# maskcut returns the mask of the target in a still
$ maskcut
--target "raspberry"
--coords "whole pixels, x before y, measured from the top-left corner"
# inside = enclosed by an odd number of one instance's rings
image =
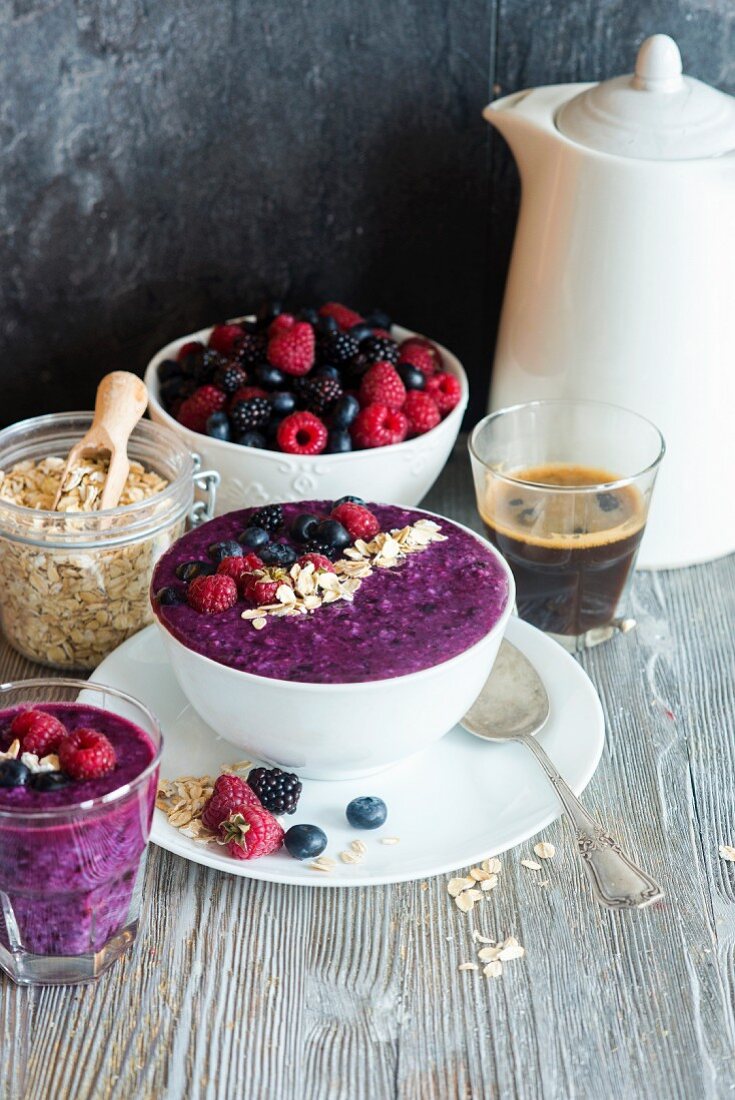
[[[271,417],[271,403],[264,397],[256,397],[239,401],[230,407],[230,417],[233,429],[237,435],[265,425]]]
[[[226,400],[226,396],[222,391],[211,385],[204,385],[195,390],[193,394],[183,401],[178,411],[177,420],[190,430],[203,433],[206,429],[206,422],[210,415],[222,409]]]
[[[320,316],[331,316],[342,330],[347,330],[355,325],[359,324],[364,320],[361,315],[341,304],[336,302],[327,302],[320,307],[318,312]]]
[[[213,385],[228,395],[234,394],[238,389],[246,386],[247,376],[243,368],[237,362],[227,362],[215,370],[212,380]]]
[[[372,363],[383,361],[387,361],[393,364],[397,362],[399,353],[397,343],[390,336],[374,334],[373,336],[368,338],[360,343],[360,351],[367,356],[368,360]]]
[[[411,337],[401,343],[399,351],[399,354],[403,361],[414,362],[413,357],[413,353],[415,349],[421,349],[431,355],[434,362],[435,370],[444,370],[444,362],[442,354],[437,346],[430,341],[422,337]]]
[[[332,563],[325,555],[318,553],[311,552],[303,555],[299,558],[297,564],[303,568],[307,564],[311,563],[316,571],[320,570],[332,573],[336,572]]]
[[[276,438],[279,448],[283,451],[288,453],[306,455],[313,455],[321,453],[327,445],[328,433],[325,425],[318,417],[309,412],[298,412],[285,417],[279,425]]]
[[[100,778],[113,770],[117,762],[115,750],[105,735],[91,728],[80,727],[68,734],[61,742],[58,750],[60,769],[73,779],[82,780]]]
[[[214,327],[210,335],[208,343],[209,347],[225,355],[231,355],[244,335],[244,331],[239,324],[222,324]]]
[[[337,520],[346,529],[352,540],[361,539],[369,541],[377,535],[380,530],[380,523],[372,512],[364,506],[348,502],[336,506],[331,513],[331,518]]]
[[[250,573],[241,580],[241,592],[244,598],[258,606],[275,603],[277,591],[283,581],[279,579],[272,579],[267,575],[262,575],[258,573]]]
[[[219,831],[221,836],[226,843],[229,852],[235,859],[246,860],[262,857],[276,851],[282,846],[284,831],[274,816],[261,806],[246,805],[239,811],[232,814],[220,824]]]
[[[238,556],[226,557],[218,564],[217,573],[231,577],[237,584],[244,574],[253,572],[254,570],[263,568],[263,563],[256,553],[250,553],[243,556]]]
[[[417,368],[425,376],[429,377],[435,374],[437,370],[437,362],[435,357],[429,349],[422,345],[408,342],[400,346],[399,353],[398,364],[407,363]]]
[[[248,806],[260,807],[259,799],[245,781],[239,776],[229,773],[224,773],[219,776],[215,782],[213,792],[203,809],[201,816],[204,825],[209,829],[216,832],[219,828],[220,824],[232,814],[239,811]]]
[[[359,399],[362,406],[366,406],[375,403],[385,405],[393,409],[400,409],[405,401],[406,389],[404,384],[393,365],[387,362],[379,362],[370,367],[363,377],[359,392]]]
[[[461,386],[459,380],[453,375],[446,372],[441,372],[427,379],[426,387],[424,392],[432,397],[442,415],[446,414],[456,407],[461,397]]]
[[[187,601],[192,608],[201,614],[211,614],[223,612],[233,606],[237,600],[237,586],[232,577],[225,574],[218,573],[209,575],[201,575],[192,579],[187,592]]]
[[[390,409],[386,406],[381,404],[370,404],[360,411],[351,428],[353,439],[357,446],[363,448],[373,448],[402,442],[406,437],[408,429],[408,420],[402,412]]]
[[[291,814],[295,812],[302,789],[302,784],[295,773],[285,772],[278,768],[257,767],[250,771],[248,777],[248,784],[255,793],[264,808],[274,814]]]
[[[229,401],[228,408],[230,411],[237,404],[242,401],[248,401],[255,397],[264,398],[268,397],[266,391],[259,387],[255,386],[243,385],[236,390]]]
[[[12,720],[9,730],[11,737],[11,741],[17,738],[21,743],[21,751],[36,754],[39,758],[51,753],[57,752],[61,742],[67,735],[67,730],[60,720],[52,715],[40,710],[29,710],[17,714]]]
[[[177,354],[177,360],[180,362],[187,358],[190,354],[198,354],[204,351],[204,345],[197,341],[189,341],[180,348]]]
[[[314,362],[315,343],[313,327],[306,322],[296,322],[289,330],[277,332],[268,342],[267,355],[268,361],[274,366],[291,375],[300,376],[306,374],[311,368]]]
[[[423,434],[436,426],[442,418],[436,403],[431,395],[421,390],[412,390],[408,393],[402,410],[408,419],[409,425],[408,436],[415,436]]]

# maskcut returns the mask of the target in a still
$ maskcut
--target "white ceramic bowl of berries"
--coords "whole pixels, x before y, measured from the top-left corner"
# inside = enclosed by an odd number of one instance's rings
[[[275,501],[297,500],[312,496],[337,498],[347,492],[413,507],[424,497],[445,465],[459,432],[468,397],[468,381],[460,361],[443,346],[393,323],[381,315],[365,318],[339,303],[329,302],[317,309],[293,314],[278,312],[278,305],[266,304],[256,317],[242,318],[191,333],[169,343],[151,359],[145,375],[152,419],[177,431],[209,468],[217,469],[222,477],[217,512]]]

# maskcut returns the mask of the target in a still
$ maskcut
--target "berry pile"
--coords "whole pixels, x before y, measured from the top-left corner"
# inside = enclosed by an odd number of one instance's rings
[[[45,791],[54,790],[75,780],[80,781],[100,778],[113,771],[117,763],[115,749],[106,736],[94,729],[81,727],[69,732],[59,719],[43,710],[31,709],[14,715],[6,733],[11,742],[18,741],[20,758],[7,758],[0,760],[0,787],[15,787],[26,786]],[[42,765],[44,759],[57,754],[59,770],[33,770],[21,757],[31,753]]]
[[[445,370],[440,350],[428,340],[415,336],[399,343],[390,335],[391,319],[379,312],[365,317],[334,301],[293,313],[284,311],[280,303],[271,301],[260,307],[256,320],[214,326],[207,347],[195,340],[182,346],[175,360],[163,360],[158,367],[159,396],[166,410],[187,428],[227,442],[301,455],[340,453],[398,443],[431,430],[458,404],[461,396],[460,382]]]
[[[328,515],[300,513],[286,526],[281,504],[271,504],[252,512],[237,539],[212,543],[207,549],[209,560],[182,561],[174,572],[184,586],[170,585],[157,591],[155,598],[160,607],[187,604],[200,614],[216,614],[229,610],[241,599],[252,607],[273,604],[281,585],[293,586],[289,571],[296,562],[302,567],[311,564],[316,573],[334,572],[333,560],[341,556],[344,550],[359,538],[369,542],[379,533],[380,523],[361,498],[347,495],[334,502]]]

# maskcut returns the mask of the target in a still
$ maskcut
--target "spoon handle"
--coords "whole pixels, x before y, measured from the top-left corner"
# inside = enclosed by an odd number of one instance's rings
[[[617,842],[595,818],[590,815],[559,773],[536,739],[530,736],[519,738],[534,754],[550,780],[574,827],[578,852],[581,857],[596,900],[601,904],[614,909],[641,908],[664,896],[658,884],[623,852]]]

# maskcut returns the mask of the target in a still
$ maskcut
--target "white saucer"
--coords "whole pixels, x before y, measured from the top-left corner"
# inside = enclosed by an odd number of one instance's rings
[[[163,812],[155,810],[151,841],[181,857],[233,874],[269,881],[320,887],[379,885],[439,875],[497,854],[531,837],[561,814],[553,790],[532,756],[522,745],[487,745],[456,726],[448,735],[417,756],[369,778],[336,782],[306,780],[297,813],[284,819],[284,825],[309,822],[321,826],[330,838],[326,854],[338,861],[330,874],[312,870],[283,851],[252,861],[236,861],[217,845],[198,845],[170,826]],[[223,740],[201,720],[184,698],[166,661],[162,642],[155,626],[150,626],[125,642],[99,665],[90,679],[124,690],[147,704],[159,717],[165,736],[161,776],[217,774],[220,765],[240,760],[246,754]],[[582,668],[559,645],[514,616],[509,622],[506,637],[532,661],[543,679],[551,700],[551,715],[539,739],[574,791],[580,794],[593,775],[604,745],[604,721],[598,695]],[[372,832],[351,829],[343,812],[352,798],[367,794],[381,796],[389,807],[386,825]],[[342,864],[338,855],[355,839],[363,839],[369,850],[359,865]],[[399,844],[383,845],[381,837],[399,837]]]

